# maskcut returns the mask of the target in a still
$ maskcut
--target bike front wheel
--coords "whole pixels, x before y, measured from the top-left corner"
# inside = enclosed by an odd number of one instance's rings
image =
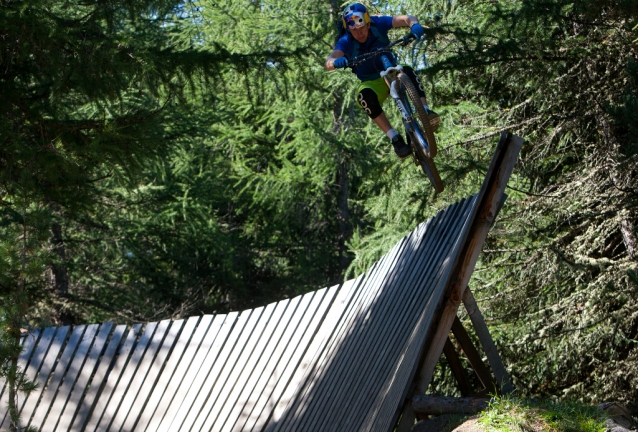
[[[436,140],[425,109],[418,93],[408,75],[402,72],[397,77],[401,90],[406,96],[407,101],[410,105],[410,110],[414,115],[411,120],[414,125],[419,127],[424,133],[429,151],[429,155],[425,154],[423,155],[433,158],[437,155],[437,149]],[[424,153],[425,153],[425,149],[419,149]]]
[[[400,85],[401,98],[409,116],[409,118],[404,119],[406,133],[410,140],[417,163],[419,165],[437,193],[444,191],[444,184],[432,159],[436,153],[436,145],[432,129],[427,118],[427,114],[422,104],[419,96],[414,86],[407,75],[401,73],[398,77]]]
[[[438,170],[432,159],[423,151],[419,152],[417,149],[426,141],[421,130],[412,126],[414,125],[406,125],[406,130],[409,135],[411,144],[414,151],[414,156],[418,166],[419,165],[437,193],[441,193],[444,189],[444,184],[440,177]]]
[[[441,193],[444,189],[444,184],[441,179],[437,169],[432,159],[426,156],[424,157],[422,156],[417,158],[422,169],[425,174],[429,179],[434,188],[437,193]]]

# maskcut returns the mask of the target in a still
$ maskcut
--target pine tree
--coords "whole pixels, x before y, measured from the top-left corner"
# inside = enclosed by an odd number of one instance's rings
[[[245,62],[245,58],[234,56],[222,46],[201,47],[193,43],[187,46],[179,38],[186,6],[180,1],[145,0],[136,2],[2,1],[0,5],[0,25],[3,42],[0,48],[0,198],[2,204],[0,265],[4,271],[0,282],[2,353],[0,374],[9,379],[11,430],[17,430],[18,421],[15,405],[16,390],[29,387],[21,381],[17,365],[21,328],[29,326],[29,315],[45,325],[48,311],[53,322],[75,320],[67,311],[56,310],[56,300],[74,298],[71,263],[79,261],[70,251],[68,231],[71,226],[80,231],[94,229],[108,230],[108,225],[95,218],[109,197],[107,187],[131,187],[149,165],[158,162],[171,148],[171,122],[176,122],[180,104],[188,94],[210,86],[220,64]]]
[[[635,399],[635,370],[637,322],[635,318],[636,260],[635,140],[630,132],[636,128],[635,30],[636,2],[580,1],[566,2],[407,2],[395,6],[397,10],[410,11],[429,24],[428,40],[414,51],[428,56],[421,71],[428,77],[431,106],[443,116],[438,136],[441,150],[436,161],[446,183],[445,195],[432,201],[406,198],[410,183],[385,189],[385,194],[367,201],[368,212],[378,222],[377,229],[354,238],[358,257],[354,269],[363,270],[417,220],[441,204],[477,190],[497,137],[505,129],[524,137],[527,142],[507,192],[509,197],[485,249],[482,264],[471,285],[485,301],[486,312],[490,313],[520,391],[529,395],[558,394],[585,399]],[[390,182],[381,176],[375,186]],[[417,214],[420,203],[426,210]]]
[[[634,342],[638,329],[634,315],[637,265],[635,254],[636,234],[635,165],[636,145],[627,133],[635,128],[636,118],[631,114],[636,93],[632,42],[635,38],[628,16],[636,16],[636,2],[582,1],[567,2],[529,2],[465,5],[455,5],[437,31],[429,73],[450,83],[440,97],[481,105],[485,111],[467,115],[457,123],[476,128],[476,139],[505,127],[527,139],[507,204],[487,247],[482,269],[473,282],[477,291],[489,299],[488,306],[501,331],[501,339],[520,389],[530,394],[560,394],[587,400],[613,398],[627,401],[635,399],[636,383],[632,360],[638,353]],[[480,10],[480,19],[470,19]]]

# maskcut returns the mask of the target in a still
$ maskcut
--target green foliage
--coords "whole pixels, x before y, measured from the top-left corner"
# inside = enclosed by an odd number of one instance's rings
[[[425,76],[429,105],[442,116],[436,162],[447,189],[436,196],[417,166],[397,160],[387,140],[354,103],[355,76],[344,72],[325,73],[322,66],[334,43],[334,23],[343,5],[335,2],[266,1],[188,2],[161,0],[90,2],[36,1],[0,2],[0,175],[0,309],[5,358],[15,356],[15,330],[21,326],[113,320],[120,322],[144,321],[253,307],[332,284],[363,272],[407,232],[448,205],[478,191],[500,132],[506,128],[527,139],[509,189],[471,285],[479,299],[521,395],[555,394],[584,400],[614,398],[627,401],[636,398],[638,321],[635,315],[638,266],[636,259],[636,183],[638,67],[634,57],[636,1],[578,0],[567,2],[393,1],[369,4],[379,14],[411,13],[429,26],[428,39],[398,53],[401,60]],[[395,128],[402,129],[390,100],[385,107]],[[440,369],[437,386],[451,388],[449,375]]]
[[[2,337],[2,374],[8,377],[11,390],[10,411],[15,405],[15,390],[28,388],[17,368],[16,355],[19,351],[19,328],[71,322],[91,317],[78,314],[74,304],[107,305],[113,316],[121,314],[118,309],[140,301],[139,297],[127,296],[124,301],[112,300],[112,292],[100,285],[91,288],[102,295],[99,299],[88,298],[74,285],[91,266],[98,266],[97,275],[103,276],[127,266],[121,258],[129,252],[120,248],[120,253],[107,252],[118,226],[104,219],[129,204],[116,193],[134,189],[146,172],[171,153],[176,130],[191,96],[210,91],[219,64],[244,65],[249,58],[235,55],[219,44],[204,48],[193,41],[186,46],[180,39],[186,5],[178,1],[151,0],[138,2],[120,1],[111,2],[37,1],[3,1],[0,5],[0,25],[3,43],[0,47],[0,264],[3,270],[0,279],[0,333]],[[100,243],[97,249],[73,249],[79,240]],[[271,56],[277,60],[288,53],[274,52]],[[13,415],[12,428],[18,427],[18,419]]]
[[[436,161],[447,188],[441,196],[406,197],[416,184],[405,168],[396,176],[376,176],[372,184],[384,193],[365,199],[366,213],[374,216],[374,230],[358,232],[351,244],[357,256],[352,267],[356,274],[366,268],[408,230],[450,202],[477,191],[500,130],[508,129],[527,140],[507,191],[508,199],[489,237],[471,283],[521,394],[532,396],[554,394],[588,401],[612,399],[629,402],[636,399],[636,364],[638,329],[635,313],[636,273],[636,209],[635,130],[636,67],[634,57],[635,21],[637,2],[580,1],[567,2],[432,2],[425,5],[410,1],[395,6],[431,17],[428,41],[415,49],[417,56],[427,50],[428,96],[432,107],[442,114],[442,126],[437,134],[441,149]],[[437,387],[452,389],[451,377],[440,370]]]
[[[35,389],[35,384],[29,380],[18,366],[17,359],[22,349],[21,341],[23,318],[29,306],[37,298],[39,285],[41,284],[48,252],[40,248],[42,241],[42,226],[48,224],[47,213],[42,211],[41,207],[30,203],[28,197],[15,197],[14,205],[22,212],[6,211],[12,223],[2,227],[0,239],[0,297],[2,301],[0,311],[0,377],[8,383],[6,392],[11,396],[18,390],[26,394]],[[15,397],[9,401],[8,409],[12,424],[18,424],[19,418],[15,403]]]
[[[532,430],[578,432],[602,432],[608,429],[605,425],[606,415],[599,409],[572,401],[556,402],[544,400],[540,402],[509,397],[491,399],[488,409],[480,414],[479,423],[491,431],[523,431]]]
[[[454,107],[459,110],[472,101],[486,110],[463,116],[472,127],[481,123],[509,129],[527,139],[510,186],[509,197],[489,238],[472,284],[493,324],[501,350],[505,354],[519,391],[528,395],[558,394],[587,401],[608,399],[635,400],[636,353],[635,280],[630,277],[637,266],[636,257],[635,142],[627,134],[638,124],[632,109],[636,92],[632,54],[632,24],[623,18],[635,11],[636,2],[577,1],[573,2],[533,2],[481,4],[481,20],[468,20],[462,8],[445,15],[433,46],[430,72],[438,82],[439,96],[444,100],[464,99]]]
[[[249,307],[316,287],[316,280],[328,280],[332,277],[329,266],[334,250],[321,237],[326,218],[322,204],[335,172],[316,164],[324,157],[312,148],[302,168],[291,161],[296,144],[312,142],[326,133],[313,125],[313,114],[302,110],[308,96],[301,83],[290,83],[286,74],[290,65],[273,56],[263,56],[254,47],[277,50],[282,43],[275,41],[270,46],[268,29],[277,10],[246,8],[238,2],[223,13],[213,4],[202,4],[199,18],[185,22],[184,34],[196,34],[203,50],[233,42],[236,56],[242,55],[246,63],[225,65],[217,71],[218,94],[192,93],[176,115],[170,131],[173,146],[164,161],[148,167],[135,187],[118,187],[110,196],[114,206],[122,207],[98,217],[110,222],[107,231],[117,233],[117,238],[107,238],[98,230],[81,240],[81,250],[93,243],[92,255],[101,256],[100,248],[112,251],[109,267],[101,263],[81,268],[88,256],[81,257],[74,267],[77,293],[82,297],[111,297],[131,311],[127,319],[144,319],[168,314],[173,316]],[[100,302],[77,306],[96,318],[105,318],[115,312]],[[263,43],[241,45],[240,32]],[[287,105],[293,97],[300,98],[299,103]],[[312,228],[313,217],[320,229]],[[301,44],[295,50],[304,51]]]

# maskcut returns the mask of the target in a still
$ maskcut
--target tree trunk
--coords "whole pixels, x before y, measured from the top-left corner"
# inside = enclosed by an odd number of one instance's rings
[[[484,398],[458,398],[437,396],[421,395],[413,396],[412,403],[412,408],[416,413],[424,415],[462,414],[475,414],[487,408],[488,404],[488,399]]]
[[[58,221],[54,219],[50,227],[52,236],[50,241],[52,245],[52,250],[57,256],[57,261],[50,264],[50,282],[53,292],[58,296],[64,297],[69,291],[70,284],[67,265],[66,250],[63,234],[62,226]],[[71,325],[75,324],[75,320],[71,311],[67,308],[64,308],[58,312],[57,319],[59,325]],[[50,209],[52,213],[59,216],[62,213],[60,207],[57,203],[47,200]]]
[[[347,243],[350,239],[352,233],[349,220],[349,209],[348,205],[349,195],[349,185],[347,159],[347,154],[341,149],[338,156],[337,189],[338,187],[337,204],[338,238],[339,274],[343,275],[350,263],[350,259],[347,255]],[[342,113],[343,99],[343,95],[333,90],[333,134],[338,135],[344,125],[344,119]]]
[[[28,237],[26,208],[23,208],[23,226],[21,256],[21,274],[14,300],[17,306],[14,310],[11,319],[12,323],[9,331],[12,337],[12,341],[16,347],[20,345],[20,330],[25,312],[23,295],[25,287],[25,277],[27,254],[27,243]],[[19,354],[13,354],[10,360],[10,369],[8,377],[9,396],[8,413],[10,417],[10,422],[9,431],[14,432],[19,430],[19,418],[17,393],[19,384],[18,379],[19,367],[18,362],[19,358]]]
[[[51,227],[52,235],[53,250],[59,258],[59,264],[52,264],[51,268],[52,274],[52,284],[55,291],[60,294],[64,294],[68,293],[69,283],[68,273],[66,265],[66,254],[64,242],[62,236],[62,229],[60,223],[54,222]]]
[[[339,273],[342,277],[350,263],[350,259],[347,254],[347,242],[350,240],[352,233],[349,216],[349,207],[348,203],[349,197],[348,156],[344,150],[340,149],[338,153],[337,183],[338,192],[337,199],[338,241]],[[344,99],[343,94],[335,90],[333,93],[333,126],[332,130],[333,134],[338,135],[343,128],[345,123],[343,112],[343,103]],[[329,11],[332,21],[337,20],[340,15],[340,4],[335,0],[331,0]]]
[[[621,162],[623,158],[622,145],[618,138],[614,134],[612,126],[605,116],[602,112],[597,118],[598,127],[602,134],[605,145],[609,152],[613,164],[609,174],[614,183],[614,187],[623,190],[631,190],[634,180],[632,169],[622,168],[623,164]],[[629,257],[632,258],[635,256],[637,242],[635,232],[635,227],[631,216],[631,212],[625,208],[620,208],[618,212],[620,219],[620,230],[625,248]]]
[[[627,217],[623,217],[621,221],[621,232],[626,249],[628,254],[630,258],[634,257],[636,249],[636,245],[635,230],[633,222]]]
[[[350,240],[351,234],[349,219],[349,211],[348,204],[349,192],[348,188],[349,184],[348,177],[348,169],[343,157],[338,169],[338,186],[339,190],[337,199],[338,205],[338,213],[339,235],[338,241],[339,259],[339,264],[340,274],[343,274],[351,261],[347,255],[347,242]]]

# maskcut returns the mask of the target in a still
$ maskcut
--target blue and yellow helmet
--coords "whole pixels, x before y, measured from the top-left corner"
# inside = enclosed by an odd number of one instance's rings
[[[370,16],[365,6],[359,3],[352,3],[345,8],[342,14],[342,23],[345,29],[358,28],[362,27],[370,22]]]

